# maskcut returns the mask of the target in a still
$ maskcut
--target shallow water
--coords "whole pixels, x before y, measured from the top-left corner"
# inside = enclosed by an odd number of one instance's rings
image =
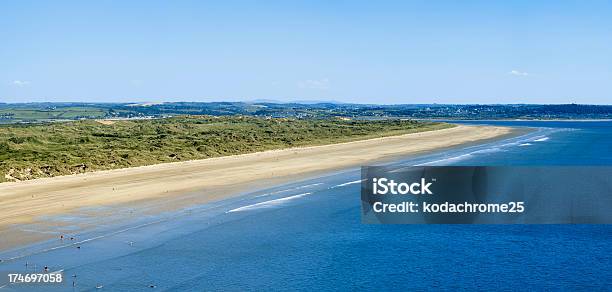
[[[63,286],[6,286],[3,290],[53,291],[94,290],[98,284],[108,291],[151,291],[150,285],[159,290],[193,291],[212,290],[312,290],[395,290],[418,289],[467,289],[538,290],[609,289],[612,284],[612,228],[608,225],[365,225],[360,223],[360,174],[358,168],[248,194],[235,198],[175,212],[133,220],[122,226],[108,226],[79,236],[79,250],[69,242],[67,247],[32,253],[57,246],[58,242],[48,242],[24,249],[0,253],[0,259],[15,258],[0,264],[0,271],[24,271],[26,260],[30,267],[49,265],[52,271],[62,270],[68,279]],[[612,165],[612,122],[486,122],[491,124],[538,127],[536,131],[520,137],[398,161],[392,165],[399,167],[413,165]]]

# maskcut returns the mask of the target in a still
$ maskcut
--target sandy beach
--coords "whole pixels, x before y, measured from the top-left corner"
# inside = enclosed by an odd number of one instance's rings
[[[485,126],[467,126],[462,125],[447,129],[331,145],[286,149],[200,160],[171,163],[66,176],[0,184],[0,233],[14,224],[34,222],[42,216],[65,214],[82,207],[122,204],[136,204],[147,201],[172,198],[175,206],[207,202],[222,199],[237,193],[263,186],[291,181],[297,177],[346,168],[390,159],[394,157],[418,154],[438,149],[491,139],[511,134],[512,128]],[[182,195],[198,191],[198,195],[178,204]],[[18,243],[5,241],[0,244],[0,249]],[[168,204],[167,208],[174,207]]]

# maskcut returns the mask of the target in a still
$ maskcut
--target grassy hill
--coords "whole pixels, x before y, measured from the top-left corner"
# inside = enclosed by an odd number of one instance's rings
[[[398,120],[361,121],[334,119],[270,119],[254,117],[230,116],[217,117],[213,116],[184,116],[164,119],[143,120],[99,121],[90,120],[58,123],[0,125],[0,182],[32,179],[36,178],[145,165],[167,162],[198,159],[301,146],[320,145],[451,127],[447,124]]]

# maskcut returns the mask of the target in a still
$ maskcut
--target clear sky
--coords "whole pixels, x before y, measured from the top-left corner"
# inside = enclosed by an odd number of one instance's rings
[[[0,102],[53,101],[115,102],[148,101],[205,101],[271,99],[284,101],[295,100],[329,100],[364,103],[587,103],[612,104],[612,1],[73,1],[8,1],[0,1]]]

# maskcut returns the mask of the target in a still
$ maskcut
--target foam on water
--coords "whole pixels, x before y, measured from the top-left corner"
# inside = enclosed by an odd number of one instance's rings
[[[244,211],[259,209],[264,208],[270,208],[282,205],[291,200],[297,199],[312,194],[309,192],[305,193],[282,198],[266,201],[245,206],[233,209],[226,212],[227,213],[237,212]]]
[[[330,187],[330,189],[337,188],[337,187],[341,187],[349,185],[361,183],[364,180],[356,180],[354,181],[348,182],[340,184]]]
[[[314,184],[310,184],[296,187],[282,190],[263,194],[255,196],[255,198],[267,196],[289,192],[305,188],[308,188],[321,185],[323,183],[312,183]]]
[[[448,162],[452,161],[455,162],[460,160],[467,159],[471,157],[473,153],[466,153],[468,154],[457,155],[459,156],[450,157],[433,161],[427,162],[420,164],[415,165],[418,166],[424,166],[438,164],[444,162]],[[394,172],[396,171],[391,171]]]

